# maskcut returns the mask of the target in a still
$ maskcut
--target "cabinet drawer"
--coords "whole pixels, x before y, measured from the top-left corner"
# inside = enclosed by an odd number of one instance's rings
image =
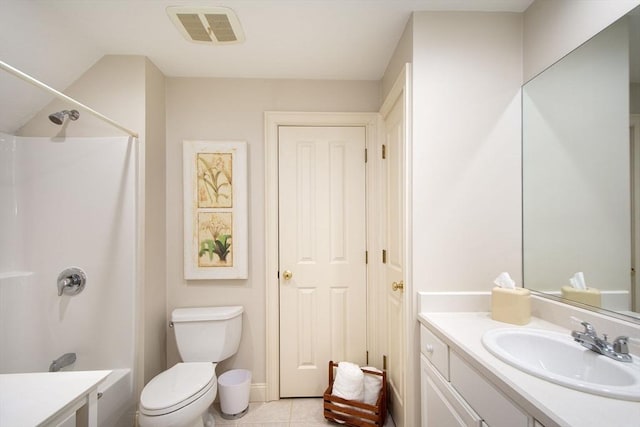
[[[422,379],[422,397],[423,401],[422,410],[423,427],[453,426],[470,427],[480,427],[482,422],[480,416],[476,413],[473,410],[443,377],[439,374],[432,364],[427,361],[426,357],[422,354],[421,359]]]
[[[421,325],[421,353],[427,358],[446,380],[449,380],[449,355],[448,346],[425,327]]]
[[[477,413],[478,412],[487,424],[492,427],[528,427],[529,417],[523,411],[457,355],[454,351],[450,353],[450,380],[452,385]]]

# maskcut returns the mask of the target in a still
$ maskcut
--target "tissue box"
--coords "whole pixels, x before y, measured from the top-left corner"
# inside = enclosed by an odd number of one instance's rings
[[[492,319],[503,322],[519,325],[524,325],[530,322],[531,312],[530,291],[524,288],[506,289],[495,286],[492,290],[492,296],[491,303],[492,307],[491,311]]]
[[[579,289],[574,288],[569,286],[561,286],[561,294],[562,298],[597,307],[601,307],[601,295],[599,290],[595,288]]]

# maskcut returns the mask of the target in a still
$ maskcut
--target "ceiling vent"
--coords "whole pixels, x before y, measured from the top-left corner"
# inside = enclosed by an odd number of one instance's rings
[[[187,7],[173,6],[166,9],[169,16],[174,24],[185,38],[191,42],[200,43],[226,44],[239,43],[245,40],[243,32],[237,17],[231,9],[222,7]]]

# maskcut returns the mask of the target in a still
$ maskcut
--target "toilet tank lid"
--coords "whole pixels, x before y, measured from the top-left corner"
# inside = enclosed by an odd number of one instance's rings
[[[214,320],[227,320],[238,316],[242,314],[243,310],[243,306],[221,306],[217,307],[201,307],[179,308],[172,310],[171,322],[188,322]]]

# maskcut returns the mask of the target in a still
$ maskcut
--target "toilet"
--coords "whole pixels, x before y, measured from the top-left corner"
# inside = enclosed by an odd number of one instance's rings
[[[243,306],[223,306],[219,307],[179,308],[172,311],[171,321],[175,334],[177,346],[182,362],[177,364],[153,378],[143,389],[140,397],[138,422],[141,427],[203,427],[203,417],[207,417],[207,425],[212,425],[213,420],[208,413],[208,409],[215,399],[217,388],[217,379],[215,371],[217,363],[230,357],[237,352],[241,336]]]

